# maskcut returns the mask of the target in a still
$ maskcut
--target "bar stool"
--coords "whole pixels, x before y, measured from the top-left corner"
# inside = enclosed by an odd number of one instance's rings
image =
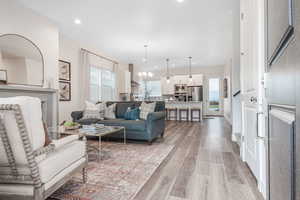
[[[180,121],[184,120],[189,121],[189,109],[187,108],[179,108],[179,119]],[[185,113],[185,116],[181,115],[184,113]]]
[[[165,108],[165,120],[168,120],[168,108]]]
[[[167,116],[168,114],[168,120],[177,120],[177,108],[169,108],[167,109],[168,113]],[[174,116],[172,116],[172,113],[174,113]]]
[[[200,123],[201,119],[201,109],[199,108],[191,108],[191,121],[196,120],[198,120]],[[197,112],[198,114],[198,116],[194,116],[194,112]]]

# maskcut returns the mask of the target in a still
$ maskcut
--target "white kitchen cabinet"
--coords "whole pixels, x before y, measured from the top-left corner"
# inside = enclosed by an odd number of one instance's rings
[[[201,74],[194,74],[196,75],[192,75],[192,81],[189,80],[188,82],[188,86],[198,86],[203,85],[203,75]]]
[[[118,89],[119,93],[127,93],[127,94],[131,93],[131,73],[129,71],[125,70],[119,70],[117,77]]]
[[[127,71],[126,70],[124,76],[125,74],[125,93],[127,93],[127,94],[131,93],[131,72]]]
[[[188,84],[188,75],[178,75],[173,77],[174,79],[174,84]]]
[[[193,77],[192,82],[189,80],[189,76],[187,75],[182,75],[172,76],[169,83],[167,83],[167,81],[166,77],[161,78],[161,90],[163,95],[173,95],[174,93],[174,89],[176,84],[186,84],[189,86],[199,86],[203,85],[203,75],[201,74],[195,74],[191,76]]]

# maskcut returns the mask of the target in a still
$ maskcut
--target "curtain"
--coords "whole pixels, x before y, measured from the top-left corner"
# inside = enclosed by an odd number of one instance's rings
[[[90,61],[89,54],[87,51],[83,50],[80,51],[80,55],[81,69],[82,75],[83,81],[82,79],[81,89],[82,93],[81,98],[82,105],[84,105],[84,102],[89,99],[90,91],[89,87],[90,79]]]
[[[102,70],[104,70],[112,72],[116,75],[117,74],[118,64],[109,60],[102,58],[91,53],[83,49],[80,51],[81,55],[80,57],[81,59],[82,74],[83,80],[82,89],[83,93],[81,101],[84,105],[85,100],[90,100],[91,95],[90,94],[91,90],[90,85],[90,77],[91,67],[94,67],[99,68]],[[115,87],[112,101],[113,100],[117,97],[117,91],[116,87],[117,83],[116,77],[113,77],[115,84],[114,88]],[[101,87],[105,89],[102,84],[102,86]],[[103,91],[104,93],[105,95],[105,91]],[[110,96],[112,95],[107,95]]]

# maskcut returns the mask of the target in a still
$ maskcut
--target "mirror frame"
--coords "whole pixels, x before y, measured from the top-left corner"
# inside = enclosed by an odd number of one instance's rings
[[[7,81],[7,85],[13,85],[28,86],[43,87],[45,82],[45,78],[44,71],[45,65],[44,58],[42,52],[38,46],[31,40],[24,36],[19,34],[8,33],[6,34],[2,34],[1,33],[0,38],[6,36],[16,36],[24,39],[32,44],[39,52],[41,56],[42,62],[42,81],[41,85],[27,84],[14,83]]]

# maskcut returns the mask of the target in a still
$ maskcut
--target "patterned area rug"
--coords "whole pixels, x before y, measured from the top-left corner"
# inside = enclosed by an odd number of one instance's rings
[[[92,154],[88,155],[90,160],[87,170],[88,178],[88,183],[84,185],[82,182],[82,178],[81,173],[76,174],[74,178],[53,194],[50,199],[67,200],[129,200],[134,198],[139,191],[148,180],[174,147],[174,146],[158,142],[151,144],[153,145],[143,144],[126,144],[111,142],[103,142],[103,157],[99,164],[96,160],[96,155]],[[98,144],[95,142],[90,142],[94,145]]]

